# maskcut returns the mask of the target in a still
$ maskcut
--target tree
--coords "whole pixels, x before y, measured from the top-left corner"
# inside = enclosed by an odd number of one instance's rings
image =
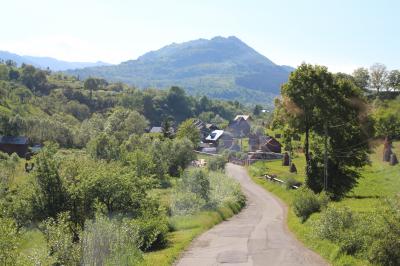
[[[387,70],[385,65],[378,63],[376,63],[370,67],[370,82],[371,88],[375,89],[377,92],[378,95],[383,87],[384,88],[386,83],[387,77]]]
[[[355,69],[352,75],[354,79],[355,85],[362,89],[362,90],[366,91],[368,88],[370,80],[370,76],[367,68],[358,68],[356,69]]]
[[[398,70],[392,70],[389,74],[387,80],[387,88],[390,89],[400,91],[400,71]]]
[[[9,79],[12,80],[18,80],[20,76],[20,72],[17,70],[15,70],[11,68],[9,71]]]
[[[385,102],[382,106],[378,107],[375,111],[373,115],[375,122],[374,124],[376,132],[376,136],[381,137],[386,137],[390,140],[400,136],[400,101],[392,101],[390,102]]]
[[[366,123],[366,103],[362,96],[362,91],[358,88],[347,78],[336,77],[327,71],[326,67],[303,64],[296,70],[290,74],[289,81],[282,88],[284,114],[282,117],[284,122],[293,133],[305,133],[304,147],[307,167],[306,172],[307,176],[306,185],[316,192],[320,192],[324,187],[335,197],[339,197],[353,188],[359,177],[358,173],[355,169],[368,163],[368,154],[367,131],[364,127]],[[329,183],[325,183],[325,176],[329,176]],[[310,139],[312,135],[312,144],[310,147]],[[325,140],[327,145],[321,145]],[[357,148],[348,148],[353,146]]]
[[[92,139],[88,142],[87,147],[88,152],[92,158],[97,159],[109,161],[113,160],[117,160],[119,157],[119,147],[118,143],[115,138],[115,137],[110,136],[105,133],[102,133]]]
[[[37,185],[37,191],[36,200],[38,203],[39,207],[38,217],[44,218],[49,217],[56,218],[58,213],[64,211],[67,197],[66,192],[59,174],[59,162],[56,157],[57,147],[53,144],[48,143],[48,145],[43,149],[40,152],[35,158],[35,166],[33,174],[34,179]]]
[[[253,114],[256,116],[260,115],[262,110],[262,106],[257,104],[254,108],[253,110]]]
[[[17,228],[15,223],[12,219],[4,218],[0,217],[0,265],[15,265],[18,254],[18,244],[19,240]]]
[[[7,66],[2,64],[0,64],[0,80],[8,80],[9,78],[9,70]]]
[[[30,65],[25,65],[22,69],[21,79],[22,83],[35,93],[40,93],[44,94],[48,93],[46,83],[47,85],[47,79],[46,74],[44,71],[37,69],[34,67]]]
[[[105,87],[107,84],[107,83],[104,79],[89,77],[84,82],[84,87],[85,89],[90,91],[90,100],[92,100],[92,95],[93,91],[100,89],[101,87]]]
[[[47,243],[48,248],[53,257],[56,259],[56,265],[79,265],[80,260],[81,256],[81,248],[80,244],[76,238],[75,238],[72,230],[73,226],[70,221],[68,213],[61,213],[57,215],[57,219],[51,218],[47,219],[41,226],[45,236]]]
[[[199,145],[200,141],[201,138],[199,129],[195,126],[194,119],[188,119],[181,123],[181,124],[178,129],[176,136],[179,139],[187,138],[188,139],[192,142],[194,148],[195,148]]]

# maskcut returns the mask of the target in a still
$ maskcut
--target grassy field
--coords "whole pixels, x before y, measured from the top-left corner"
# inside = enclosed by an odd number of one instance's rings
[[[357,187],[342,200],[338,202],[331,202],[332,205],[343,207],[345,206],[356,212],[368,212],[379,206],[384,198],[392,196],[400,192],[400,165],[394,166],[390,166],[386,163],[382,162],[382,146],[379,146],[371,156],[371,165],[367,166],[362,169],[362,176]],[[329,241],[320,239],[315,236],[313,224],[319,219],[319,213],[313,214],[305,223],[301,223],[294,213],[291,207],[289,209],[287,220],[289,229],[294,233],[296,237],[308,247],[317,252],[334,265],[369,265],[367,261],[362,260],[346,255],[340,254],[338,246]],[[270,182],[260,177],[262,173],[276,174],[279,178],[284,180],[290,177],[300,181],[304,181],[305,175],[304,171],[305,167],[305,160],[303,155],[299,155],[294,160],[298,170],[298,174],[293,174],[289,173],[289,168],[281,165],[281,161],[265,162],[255,164],[249,167],[249,172],[255,182],[267,190],[275,194],[290,207],[293,201],[293,191],[287,190],[284,186]],[[394,144],[394,152],[400,155],[400,141]]]

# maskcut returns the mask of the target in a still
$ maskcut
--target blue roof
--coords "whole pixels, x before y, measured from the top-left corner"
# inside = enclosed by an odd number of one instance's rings
[[[0,144],[14,144],[23,145],[28,144],[28,138],[19,136],[0,136]]]

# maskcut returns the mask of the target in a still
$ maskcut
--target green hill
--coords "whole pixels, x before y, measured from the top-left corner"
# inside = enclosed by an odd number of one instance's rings
[[[68,71],[68,73],[84,78],[91,76],[101,77],[111,81],[121,81],[142,88],[154,87],[161,88],[167,88],[173,86],[179,86],[185,88],[191,95],[205,95],[216,98],[252,103],[271,103],[273,98],[279,94],[280,85],[286,81],[293,68],[285,66],[276,65],[270,60],[253,49],[234,36],[226,38],[222,37],[215,37],[210,40],[202,39],[177,44],[173,43],[158,50],[149,52],[135,60],[129,60],[118,65],[93,67]]]

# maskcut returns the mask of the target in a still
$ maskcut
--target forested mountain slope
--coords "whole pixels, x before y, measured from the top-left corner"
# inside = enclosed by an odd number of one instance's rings
[[[279,66],[247,45],[238,38],[232,36],[227,38],[221,37],[215,37],[210,40],[202,39],[177,44],[173,43],[158,50],[149,52],[135,60],[130,60],[117,65],[86,68],[68,71],[68,73],[84,78],[91,76],[104,78],[110,81],[121,81],[142,88],[154,87],[161,88],[167,88],[171,86],[180,86],[193,95],[200,94],[216,98],[232,100],[239,100],[243,102],[258,103],[270,103],[273,97],[279,94],[280,87],[287,79],[293,68],[286,66]]]

